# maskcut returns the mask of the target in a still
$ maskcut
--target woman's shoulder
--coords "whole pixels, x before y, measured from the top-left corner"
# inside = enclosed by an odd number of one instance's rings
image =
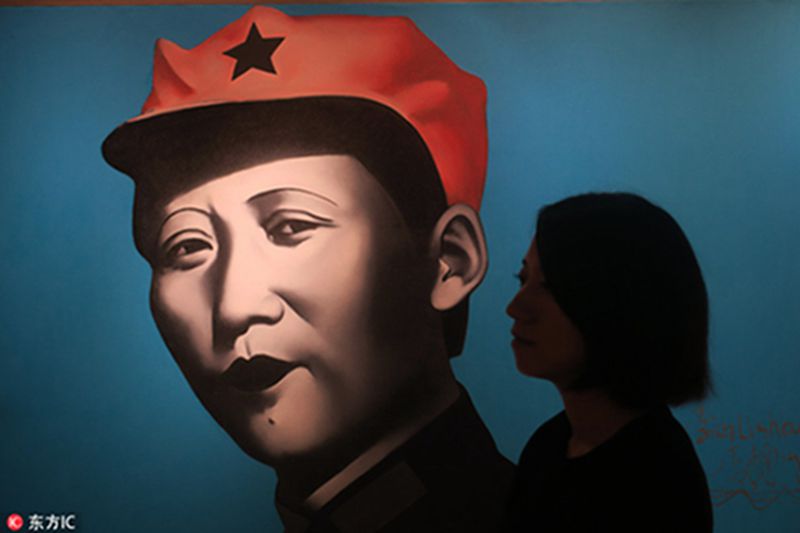
[[[519,466],[523,467],[533,462],[538,462],[543,459],[550,461],[560,456],[563,458],[564,451],[568,440],[571,434],[571,429],[565,412],[562,411],[545,422],[535,430],[525,446],[520,457]]]
[[[620,481],[633,484],[645,483],[654,491],[666,496],[677,497],[682,494],[695,499],[699,494],[707,496],[708,490],[706,476],[689,435],[667,407],[660,407],[647,413],[624,428],[613,439],[611,452],[609,456],[619,474]]]
[[[614,438],[621,447],[634,446],[643,451],[654,449],[661,451],[662,461],[667,457],[672,457],[676,460],[689,460],[696,461],[697,457],[691,439],[681,424],[673,415],[669,408],[665,406],[660,406],[649,411],[623,428]]]
[[[581,522],[559,505],[565,504],[571,509],[582,509],[596,527],[604,531],[602,524],[608,525],[608,529],[622,532],[634,531],[645,522],[652,531],[675,531],[697,525],[696,531],[711,532],[712,514],[706,478],[688,434],[666,407],[647,412],[624,427],[607,442],[585,455],[568,460],[564,452],[572,431],[564,413],[553,417],[536,430],[523,451],[518,472],[518,486],[526,490],[524,506],[535,506],[545,516],[570,516]]]
[[[616,482],[621,490],[631,494],[631,502],[665,524],[671,524],[676,510],[690,523],[703,527],[697,531],[710,531],[713,520],[707,478],[689,435],[667,407],[659,407],[636,420],[620,436],[620,447],[616,450],[618,459]]]
[[[666,406],[660,406],[649,411],[633,420],[621,429],[610,439],[594,451],[620,459],[627,457],[641,461],[651,460],[655,463],[663,465],[667,462],[674,461],[698,461],[691,439],[683,427]]]

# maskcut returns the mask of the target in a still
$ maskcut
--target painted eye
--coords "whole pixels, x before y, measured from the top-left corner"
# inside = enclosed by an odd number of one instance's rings
[[[313,235],[314,231],[321,227],[328,227],[332,226],[332,222],[328,219],[321,218],[304,212],[293,212],[286,211],[277,213],[266,222],[265,229],[269,240],[277,245],[291,247],[296,246],[308,239]]]
[[[198,265],[204,260],[206,254],[203,252],[212,250],[212,244],[202,239],[192,238],[179,241],[168,249],[164,258],[164,266],[176,269],[188,269]]]
[[[180,257],[192,254],[204,249],[211,249],[210,245],[206,242],[199,239],[188,239],[181,242],[172,247],[169,253],[175,257]]]
[[[289,220],[282,222],[270,230],[270,236],[274,238],[279,237],[290,237],[309,230],[315,229],[319,225],[312,222],[300,220]]]

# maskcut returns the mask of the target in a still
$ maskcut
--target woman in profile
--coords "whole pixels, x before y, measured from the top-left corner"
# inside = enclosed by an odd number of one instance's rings
[[[519,272],[521,287],[506,311],[514,319],[512,344],[518,370],[527,376],[545,379],[557,386],[565,409],[537,429],[522,452],[507,522],[507,531],[646,532],[711,532],[712,514],[706,477],[688,435],[668,408],[706,397],[710,384],[707,353],[708,307],[706,289],[696,257],[684,233],[669,213],[638,196],[621,192],[577,195],[543,208],[538,215],[536,233]]]

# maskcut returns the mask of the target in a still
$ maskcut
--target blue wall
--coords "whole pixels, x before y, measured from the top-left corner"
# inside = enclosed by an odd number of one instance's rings
[[[711,355],[717,395],[702,405],[678,410],[707,470],[716,505],[717,532],[797,531],[800,526],[800,281],[800,241],[796,204],[800,183],[800,4],[777,2],[603,4],[285,7],[291,13],[341,12],[408,15],[458,63],[485,79],[489,90],[490,160],[483,215],[491,252],[491,272],[473,300],[467,353],[456,361],[457,370],[506,455],[515,458],[532,430],[560,408],[552,386],[518,376],[514,368],[504,307],[517,285],[513,278],[531,235],[534,213],[544,203],[587,190],[629,190],[643,194],[673,213],[694,243],[707,279],[712,305]],[[0,513],[77,513],[82,531],[279,531],[273,499],[274,474],[243,455],[197,403],[158,337],[147,307],[148,269],[132,248],[130,224],[132,184],[103,163],[98,148],[107,132],[137,111],[148,91],[153,41],[164,36],[189,48],[244,12],[244,6],[113,8],[0,8],[1,123],[0,128],[0,355],[0,450]]]

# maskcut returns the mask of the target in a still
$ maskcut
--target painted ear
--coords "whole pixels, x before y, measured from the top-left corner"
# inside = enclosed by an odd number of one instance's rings
[[[442,311],[453,308],[462,301],[479,285],[486,273],[488,266],[488,256],[484,233],[478,215],[475,210],[464,204],[457,204],[448,208],[438,220],[432,235],[431,250],[433,256],[438,258],[438,272],[431,294],[431,304],[435,309]]]

